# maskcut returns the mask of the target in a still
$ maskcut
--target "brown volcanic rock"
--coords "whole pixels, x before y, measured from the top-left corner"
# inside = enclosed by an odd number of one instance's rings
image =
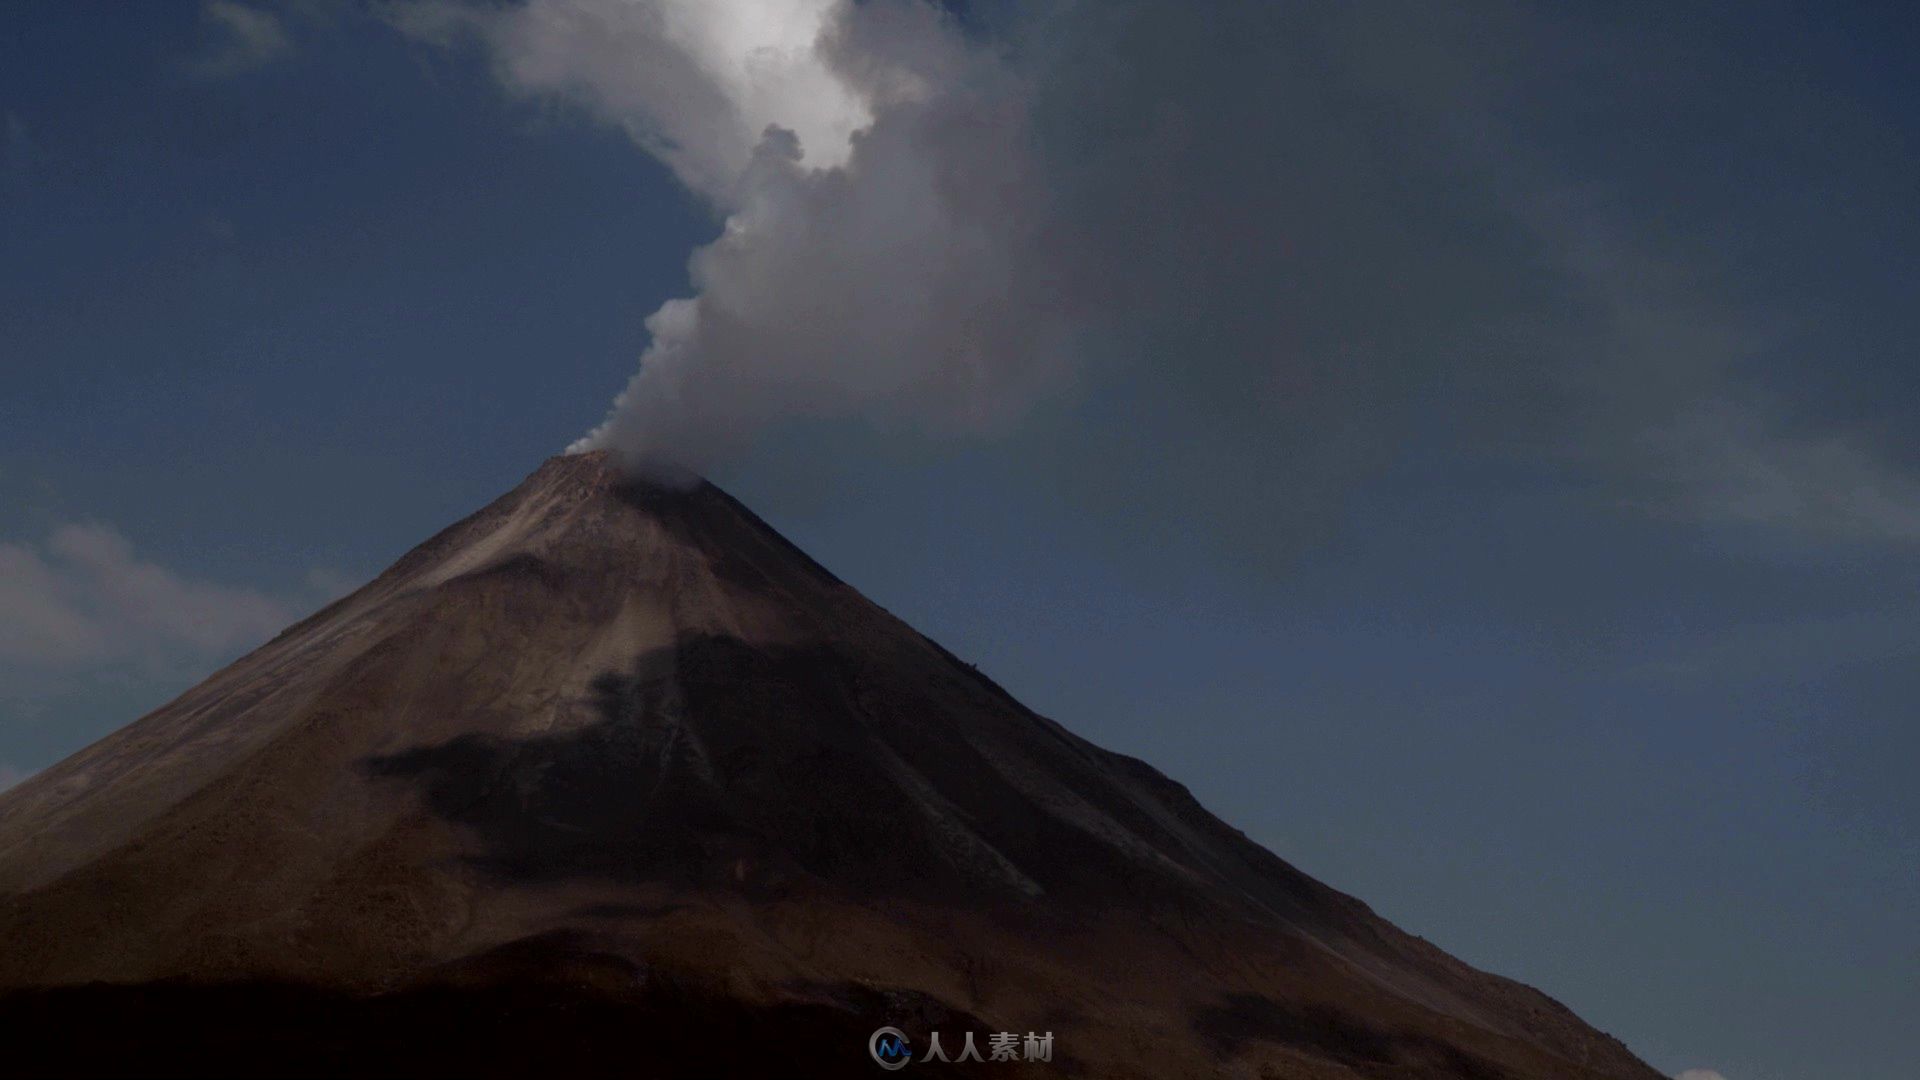
[[[1254,845],[1145,763],[1099,749],[1045,719],[826,572],[716,487],[671,490],[628,482],[599,454],[553,458],[511,493],[417,548],[381,576],[145,718],[0,796],[0,984],[16,989],[0,1012],[56,1032],[62,1016],[138,1015],[175,1036],[219,994],[239,994],[254,1029],[280,1032],[282,1058],[216,1039],[182,1059],[237,1067],[435,1071],[410,1056],[441,1036],[465,1052],[435,1059],[451,1071],[507,1070],[541,1040],[564,1040],[574,1069],[631,1069],[632,1054],[595,1056],[623,1023],[683,1037],[650,1059],[658,1072],[712,1070],[716,1059],[686,1057],[694,1031],[794,1040],[816,1032],[815,1072],[769,1057],[768,1074],[840,1075],[868,1068],[863,1032],[875,1027],[1055,1031],[1057,1071],[1090,1076],[1653,1078],[1657,1074],[1542,994],[1464,965]],[[360,1047],[357,1059],[295,1054],[318,1012],[345,1017],[320,1042]]]

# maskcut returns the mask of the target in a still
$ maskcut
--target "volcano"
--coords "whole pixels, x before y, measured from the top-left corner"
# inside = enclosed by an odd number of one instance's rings
[[[868,1033],[894,1026],[925,1067],[990,1076],[1649,1079],[1659,1075],[1539,991],[1471,968],[1292,867],[1209,814],[1179,783],[1067,732],[837,579],[712,484],[670,489],[628,479],[604,454],[552,458],[510,493],[419,546],[381,575],[159,709],[0,796],[0,1010],[10,1067],[29,1072],[529,1074],[879,1076]],[[1022,1037],[1014,1061],[931,1061],[935,1031],[947,1056],[1003,1030]],[[1026,1035],[1050,1035],[1043,1057]]]

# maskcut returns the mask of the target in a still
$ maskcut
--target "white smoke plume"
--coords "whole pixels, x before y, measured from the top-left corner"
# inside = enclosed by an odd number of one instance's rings
[[[605,421],[574,448],[612,448],[655,475],[702,469],[782,418],[862,415],[964,431],[1016,417],[1065,375],[1068,294],[1046,244],[1047,198],[1031,157],[1026,94],[1016,75],[936,6],[912,0],[534,0],[506,10],[440,6],[409,9],[402,25],[426,37],[475,32],[488,44],[504,81],[517,90],[575,101],[626,131],[725,218],[720,236],[690,259],[697,296],[666,302],[647,321],[652,343]]]
[[[1202,18],[1174,0],[968,4],[969,25],[934,0],[421,0],[393,16],[405,31],[436,42],[477,41],[510,91],[583,111],[626,132],[714,211],[720,234],[690,257],[693,294],[658,307],[638,372],[579,448],[610,447],[659,478],[706,471],[788,420],[847,418],[945,432],[1003,431],[1077,378],[1087,392],[1055,415],[1031,459],[1073,497],[1190,532],[1202,520],[1239,554],[1276,565],[1337,517],[1341,499],[1424,438],[1469,455],[1556,462],[1571,483],[1672,519],[1773,527],[1814,538],[1911,543],[1920,535],[1920,486],[1893,426],[1805,408],[1787,338],[1739,296],[1770,294],[1790,309],[1793,286],[1719,265],[1710,245],[1668,243],[1669,213],[1621,213],[1579,161],[1563,171],[1552,148],[1572,97],[1563,73],[1584,55],[1560,24],[1518,11],[1402,6],[1391,18],[1355,5],[1228,5]]]

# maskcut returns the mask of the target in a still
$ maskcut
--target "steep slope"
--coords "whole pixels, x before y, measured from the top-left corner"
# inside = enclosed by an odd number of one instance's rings
[[[1626,1050],[1535,991],[1471,969],[1295,870],[1204,811],[1184,789],[1138,761],[1104,751],[1025,709],[995,685],[833,577],[713,486],[675,491],[628,482],[600,454],[553,458],[510,494],[423,544],[379,577],[162,708],[0,797],[0,987],[284,985],[352,1000],[437,985],[481,991],[561,984],[598,1002],[656,1010],[663,987],[696,993],[704,1010],[820,1008],[854,1032],[883,1023],[1057,1032],[1056,1071],[1102,1076],[1653,1077]],[[862,1040],[826,1047],[843,1070],[871,1067]]]

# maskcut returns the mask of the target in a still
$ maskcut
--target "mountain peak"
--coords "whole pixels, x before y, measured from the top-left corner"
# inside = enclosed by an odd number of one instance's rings
[[[1019,1028],[1073,1025],[1083,1066],[1102,1076],[1196,1076],[1282,1065],[1425,1076],[1653,1076],[1627,1053],[1539,994],[1463,965],[1258,847],[1145,763],[1100,749],[1041,716],[827,572],[716,486],[636,482],[603,452],[553,457],[513,490],[409,552],[383,574],[165,706],[0,797],[0,941],[0,986],[277,980],[367,994],[550,964],[702,981],[738,1003],[826,1002],[880,1025],[907,999]]]

